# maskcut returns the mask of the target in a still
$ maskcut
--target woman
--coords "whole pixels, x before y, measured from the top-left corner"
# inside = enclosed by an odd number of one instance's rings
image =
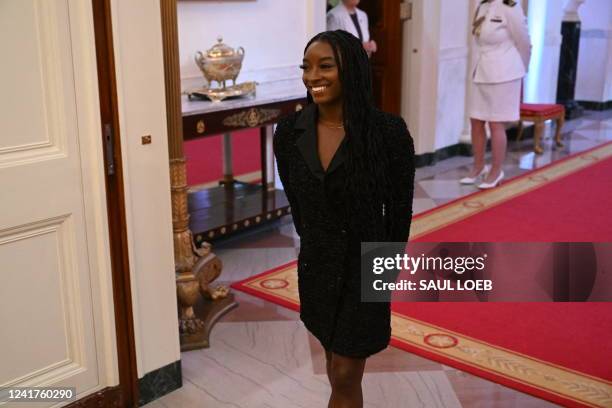
[[[474,16],[472,32],[476,41],[475,54],[476,63],[474,70],[469,105],[472,145],[474,157],[474,165],[468,176],[459,181],[463,184],[472,184],[481,181],[477,188],[486,189],[498,186],[504,177],[502,166],[505,158],[507,139],[503,122],[518,121],[520,112],[521,85],[529,64],[531,46],[525,17],[520,5],[513,0],[482,0]],[[490,171],[484,162],[486,140],[485,125],[487,121],[491,132],[492,164]]]
[[[336,30],[344,30],[349,32],[360,39],[364,48],[369,56],[377,51],[377,45],[375,41],[371,40],[369,30],[368,14],[357,8],[361,0],[340,0],[337,5],[327,12],[327,30],[333,31]]]
[[[300,316],[306,327],[321,343],[325,350],[328,377],[332,388],[329,407],[361,407],[363,402],[361,383],[366,357],[385,349],[391,337],[389,302],[365,303],[360,302],[360,242],[375,241],[407,242],[411,222],[414,173],[414,153],[413,142],[402,118],[375,109],[372,100],[370,68],[367,55],[360,41],[348,32],[338,30],[320,33],[306,45],[303,62],[303,81],[308,91],[308,104],[300,111],[280,121],[274,136],[274,149],[280,178],[291,207],[295,228],[300,237],[300,250],[298,258],[298,282],[301,307]]]

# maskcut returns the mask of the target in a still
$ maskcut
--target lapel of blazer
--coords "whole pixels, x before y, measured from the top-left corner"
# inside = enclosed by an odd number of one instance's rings
[[[319,157],[317,143],[317,109],[316,104],[311,103],[302,110],[295,122],[294,128],[298,135],[296,144],[309,169],[314,176],[323,181],[326,174],[329,174],[339,167],[346,159],[346,135],[343,139],[326,171],[322,167]]]
[[[365,21],[364,16],[365,12],[359,9],[356,9],[356,11],[357,17],[361,28],[363,32],[364,30]]]
[[[346,142],[347,138],[345,136],[338,147],[328,167],[326,174],[329,174],[336,170],[346,159]],[[319,163],[320,165],[320,160]]]

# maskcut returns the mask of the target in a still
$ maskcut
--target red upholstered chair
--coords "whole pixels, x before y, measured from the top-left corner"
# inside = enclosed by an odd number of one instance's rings
[[[561,134],[565,119],[565,109],[563,105],[557,104],[537,104],[521,103],[520,110],[520,117],[517,140],[521,139],[523,132],[523,122],[534,122],[534,152],[537,154],[543,154],[543,149],[541,146],[541,140],[544,128],[544,122],[547,120],[556,120],[556,126],[555,141],[557,147],[562,147]]]

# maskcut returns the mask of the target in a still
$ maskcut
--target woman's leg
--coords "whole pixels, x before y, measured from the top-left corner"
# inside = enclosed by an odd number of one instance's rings
[[[492,163],[492,167],[485,180],[488,183],[492,182],[497,178],[501,171],[505,159],[507,144],[507,138],[505,128],[503,122],[488,122],[491,130]]]
[[[474,164],[472,170],[467,177],[476,177],[480,172],[484,166],[484,159],[486,144],[485,122],[477,119],[471,118],[471,134],[472,148],[474,159]]]
[[[355,358],[347,357],[332,353],[331,364],[331,381],[332,391],[329,403],[327,408],[363,408],[363,397],[361,385],[366,359],[364,358]]]

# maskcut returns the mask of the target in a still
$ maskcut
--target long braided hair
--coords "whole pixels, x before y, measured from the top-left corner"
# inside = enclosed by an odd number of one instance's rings
[[[377,111],[374,105],[372,91],[371,69],[368,56],[358,38],[343,30],[321,32],[313,37],[305,47],[304,54],[310,45],[316,41],[328,43],[331,47],[337,62],[342,92],[343,106],[343,118],[347,152],[345,189],[352,205],[347,211],[350,224],[353,230],[358,232],[362,241],[383,241],[384,228],[382,214],[384,204],[390,201],[386,194],[389,190],[388,159],[384,152],[382,138],[375,126]],[[310,93],[307,94],[308,103],[314,103]]]

